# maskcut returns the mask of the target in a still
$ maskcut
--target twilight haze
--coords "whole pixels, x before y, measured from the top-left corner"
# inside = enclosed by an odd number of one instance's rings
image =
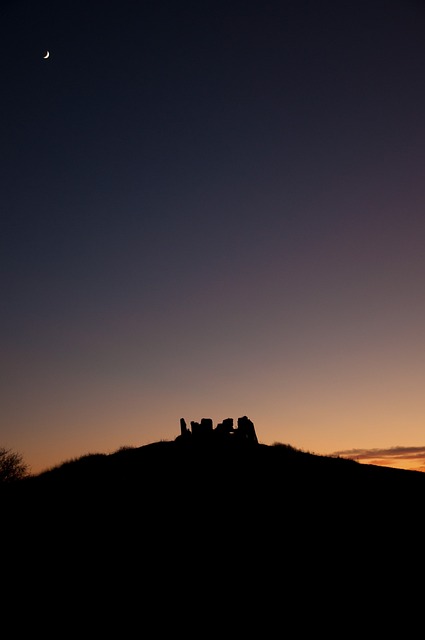
[[[173,439],[180,433],[179,420],[249,416],[263,444],[285,443],[313,453],[347,455],[369,463],[423,469],[425,455],[425,4],[407,0],[321,0],[89,1],[35,2],[14,0],[0,9],[2,99],[1,108],[1,340],[0,445],[19,452],[34,473],[81,455]]]

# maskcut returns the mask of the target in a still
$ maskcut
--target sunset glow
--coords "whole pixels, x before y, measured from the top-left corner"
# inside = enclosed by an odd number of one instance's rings
[[[60,3],[7,3],[0,20],[2,54],[1,191],[0,445],[20,452],[34,473],[89,452],[112,452],[123,446],[138,446],[178,436],[180,417],[190,420],[250,417],[262,444],[284,443],[312,453],[350,457],[362,463],[424,470],[425,414],[425,189],[423,151],[425,147],[425,7],[417,2],[328,2],[233,2],[89,3],[75,0],[70,11]],[[48,45],[52,55],[47,63],[42,56]]]

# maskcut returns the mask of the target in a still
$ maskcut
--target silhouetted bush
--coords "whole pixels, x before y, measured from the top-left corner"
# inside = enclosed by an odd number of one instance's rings
[[[22,479],[29,474],[29,466],[24,462],[21,454],[13,451],[4,447],[0,447],[0,484],[7,483]]]

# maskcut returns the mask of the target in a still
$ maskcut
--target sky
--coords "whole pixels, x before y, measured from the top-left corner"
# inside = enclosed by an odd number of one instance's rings
[[[425,117],[425,2],[405,0],[112,1],[106,0],[18,1],[3,2],[0,12],[0,65],[2,89],[0,128],[0,445],[20,453],[34,474],[79,456],[174,439],[180,432],[180,421],[250,417],[261,444],[284,443],[315,454],[348,456],[363,462],[425,471]]]

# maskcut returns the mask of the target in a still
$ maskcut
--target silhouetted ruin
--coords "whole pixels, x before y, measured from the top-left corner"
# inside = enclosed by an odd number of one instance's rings
[[[231,441],[229,440],[258,444],[258,441],[253,423],[246,415],[237,419],[237,427],[234,427],[234,422],[233,418],[226,418],[214,428],[212,418],[202,418],[200,422],[191,421],[189,429],[184,418],[180,418],[180,435],[176,437],[176,440],[198,442],[202,443],[206,442]]]

